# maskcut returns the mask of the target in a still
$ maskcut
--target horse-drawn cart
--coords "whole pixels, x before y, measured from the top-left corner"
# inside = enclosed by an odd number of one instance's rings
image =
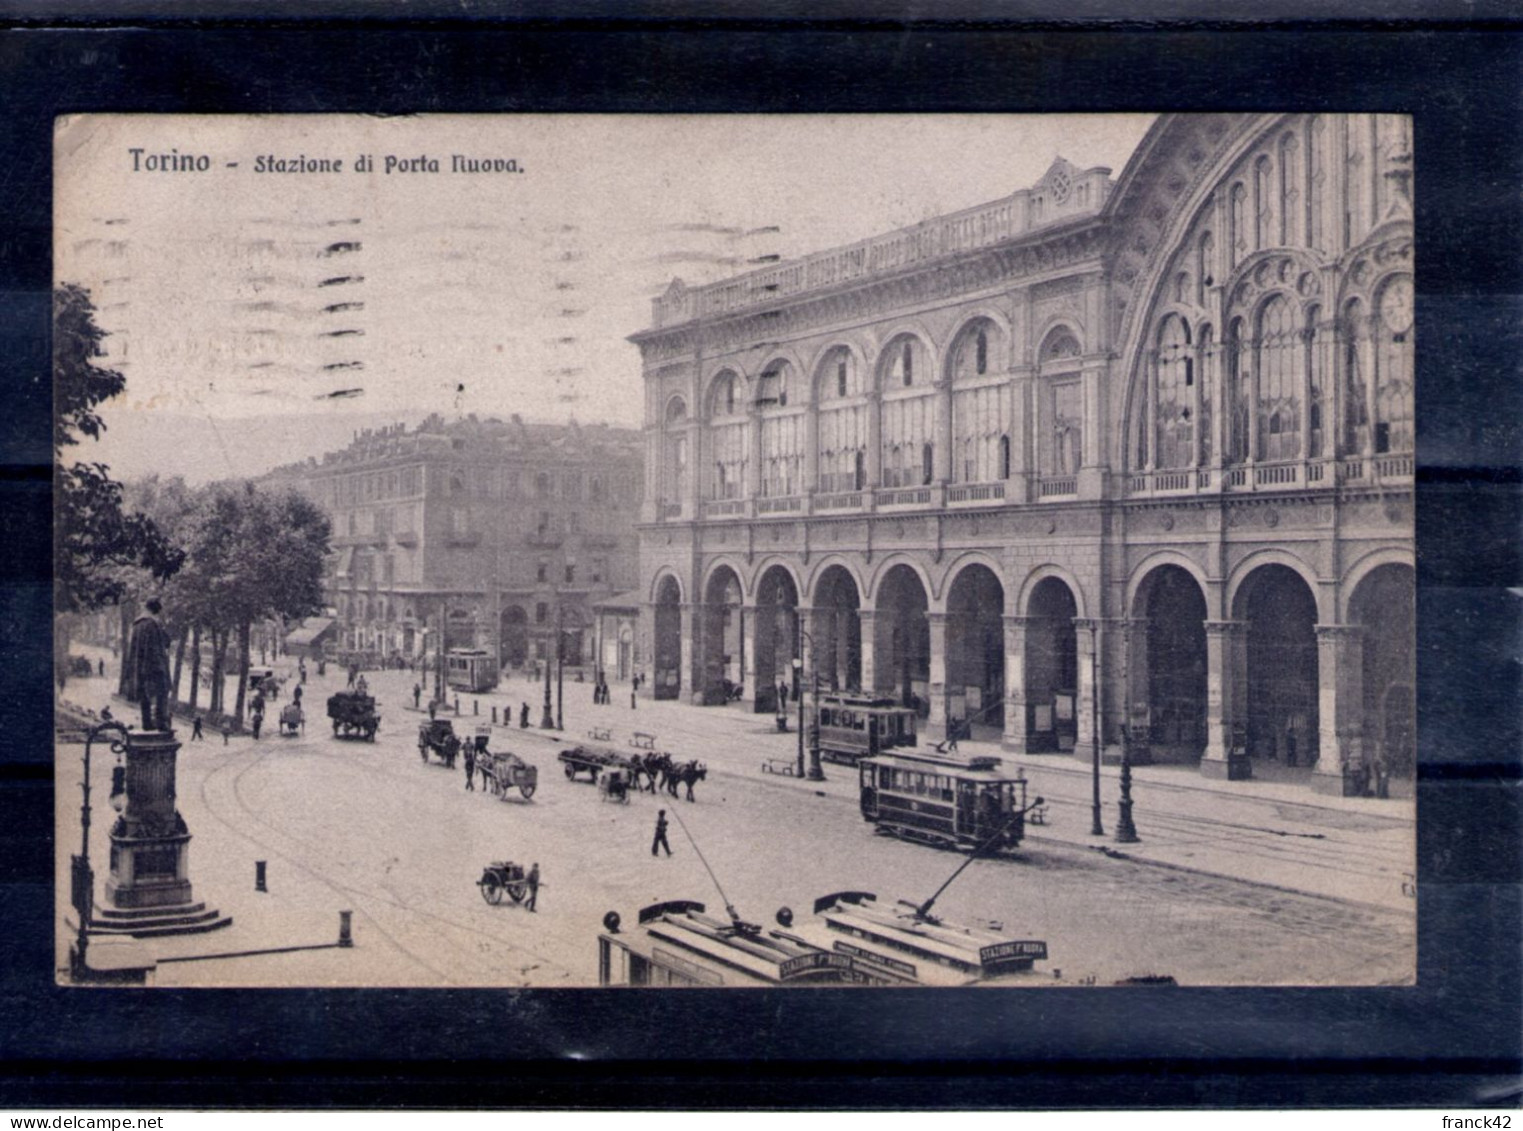
[[[579,745],[560,751],[557,756],[562,765],[567,778],[574,780],[579,773],[587,773],[592,784],[598,782],[600,774],[613,769],[629,770],[630,762],[619,754]]]
[[[461,740],[455,734],[451,721],[446,719],[432,719],[420,724],[418,735],[418,747],[421,759],[427,764],[431,752],[448,768],[453,769],[461,747]]]
[[[488,787],[501,800],[507,800],[508,791],[516,786],[525,800],[531,799],[537,787],[537,768],[510,752],[492,752],[480,746],[476,755],[476,763],[482,772]]]
[[[292,702],[283,707],[279,714],[279,731],[282,736],[291,737],[304,732],[304,715],[299,704]]]
[[[330,696],[327,702],[327,713],[332,722],[335,737],[360,737],[372,742],[379,727],[380,717],[373,697],[359,692],[343,691]]]
[[[509,861],[491,862],[485,867],[481,878],[477,881],[482,897],[488,904],[495,905],[500,904],[504,891],[514,903],[521,903],[528,893],[528,883],[526,869],[520,864]]]

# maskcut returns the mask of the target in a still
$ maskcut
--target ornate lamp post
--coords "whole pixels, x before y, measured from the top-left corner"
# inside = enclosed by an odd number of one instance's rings
[[[1123,723],[1120,729],[1121,750],[1120,797],[1118,803],[1118,818],[1117,829],[1114,840],[1118,843],[1137,843],[1139,839],[1132,817],[1131,778],[1131,689],[1129,679],[1129,663],[1132,625],[1128,619],[1123,625],[1122,652],[1122,680]]]
[[[81,808],[82,840],[81,852],[71,858],[71,904],[79,917],[77,940],[70,956],[72,973],[80,978],[88,968],[88,929],[94,914],[94,873],[90,864],[89,839],[92,812],[90,803],[91,781],[91,749],[94,742],[105,732],[114,732],[111,744],[119,759],[123,756],[130,741],[130,733],[122,723],[108,720],[87,732],[83,753],[82,803]]]
[[[556,730],[563,730],[563,686],[564,650],[563,606],[557,604],[556,666]]]
[[[1092,720],[1092,821],[1091,836],[1104,836],[1104,830],[1101,815],[1100,775],[1101,757],[1099,699],[1097,631],[1098,623],[1093,617],[1088,623],[1091,642],[1091,698]]]
[[[818,657],[815,643],[800,621],[798,629],[799,644],[797,656],[793,659],[793,667],[800,677],[795,681],[798,686],[799,718],[798,756],[797,769],[798,775],[812,781],[825,781],[822,769],[819,742]],[[810,690],[814,722],[809,731],[809,745],[810,759],[806,774],[804,754],[805,742],[804,703],[802,674],[804,665],[804,646],[806,642],[816,661],[810,671]]]

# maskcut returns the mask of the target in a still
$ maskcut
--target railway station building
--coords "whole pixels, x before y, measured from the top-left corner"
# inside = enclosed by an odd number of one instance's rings
[[[1121,172],[1055,161],[1038,182],[998,201],[697,288],[673,281],[638,334],[646,393],[644,502],[639,531],[640,653],[650,658],[648,694],[700,703],[771,712],[779,686],[866,690],[919,706],[932,737],[959,723],[1015,752],[1117,756],[1125,733],[1137,758],[1197,765],[1203,774],[1277,776],[1336,792],[1379,767],[1399,790],[1414,767],[1413,258],[1410,122],[1399,116],[1218,114],[1160,117]]]
[[[331,517],[334,532],[326,588],[336,618],[334,650],[369,664],[415,660],[438,646],[494,650],[505,668],[556,658],[558,633],[565,663],[594,665],[594,604],[635,585],[638,577],[637,515],[643,456],[639,431],[602,426],[556,425],[471,417],[451,422],[435,415],[413,429],[400,425],[358,433],[349,447],[275,474],[296,481]]]

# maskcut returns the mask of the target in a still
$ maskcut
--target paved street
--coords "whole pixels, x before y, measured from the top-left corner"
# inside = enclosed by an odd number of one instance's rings
[[[613,706],[592,706],[590,684],[565,684],[566,736],[498,727],[492,747],[512,750],[540,768],[540,787],[531,802],[464,791],[464,772],[419,760],[409,672],[367,674],[384,718],[376,744],[335,740],[323,715],[323,701],[345,681],[331,669],[327,680],[310,679],[305,736],[187,742],[179,758],[179,806],[194,835],[189,860],[197,897],[235,917],[227,931],[149,943],[160,959],[332,942],[341,908],[354,910],[356,947],[163,964],[159,985],[254,985],[559,986],[595,984],[598,921],[611,909],[630,919],[645,902],[682,897],[723,905],[693,846],[700,847],[730,900],[749,919],[768,922],[781,904],[805,911],[816,896],[846,887],[876,891],[882,898],[924,900],[966,858],[875,835],[858,814],[854,772],[829,765],[825,784],[761,773],[762,760],[792,756],[797,736],[777,734],[770,717],[641,700],[631,713],[627,687],[615,688]],[[1411,801],[1323,798],[1291,785],[1204,782],[1191,770],[1151,766],[1136,771],[1137,846],[1089,836],[1089,773],[1066,756],[1017,759],[1052,807],[1049,825],[1033,828],[1016,858],[976,861],[938,901],[937,911],[956,920],[996,920],[1019,936],[1045,938],[1065,980],[1167,973],[1188,984],[1388,984],[1409,981],[1415,956],[1415,902],[1401,891],[1412,856]],[[563,777],[554,752],[595,725],[608,726],[621,749],[635,730],[657,734],[660,747],[710,767],[691,804],[645,794],[625,806],[603,803],[593,785]],[[537,913],[483,903],[474,884],[484,863],[499,859],[540,863],[546,879]],[[67,854],[78,846],[78,747],[61,748],[58,789],[60,913],[66,905]],[[517,678],[495,696],[462,696],[461,732],[496,708],[528,701],[537,723],[544,689]],[[94,855],[98,878],[104,875],[109,756],[97,757]],[[648,854],[657,807],[674,816],[671,860]],[[114,684],[111,678],[73,681],[65,697],[98,707]],[[1114,831],[1115,771],[1105,769],[1106,831]],[[269,861],[269,892],[253,891],[254,861]],[[997,750],[964,742],[963,753]]]

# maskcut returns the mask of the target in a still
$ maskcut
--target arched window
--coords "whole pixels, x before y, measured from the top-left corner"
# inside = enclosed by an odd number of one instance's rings
[[[664,441],[663,495],[665,503],[676,504],[681,502],[686,486],[687,460],[687,412],[685,403],[679,396],[669,403],[665,419]],[[536,481],[547,485],[549,476],[545,473],[540,473]]]
[[[734,499],[743,495],[749,451],[750,431],[743,398],[739,395],[740,379],[733,371],[726,371],[715,379],[710,402],[709,442],[711,449],[710,478],[705,490],[710,499]]]
[[[1344,410],[1343,451],[1350,455],[1359,455],[1369,450],[1370,435],[1367,379],[1364,354],[1367,341],[1366,317],[1362,304],[1356,299],[1345,305],[1341,325]]]
[[[1280,218],[1279,243],[1284,246],[1295,244],[1299,236],[1299,218],[1301,202],[1300,184],[1298,178],[1300,141],[1294,133],[1287,133],[1281,137],[1279,149],[1280,197]]]
[[[1083,417],[1080,361],[1082,348],[1071,331],[1059,326],[1048,335],[1039,353],[1041,414],[1045,427],[1040,428],[1038,458],[1043,475],[1064,477],[1077,474],[1083,459]]]
[[[886,347],[879,371],[879,387],[882,391],[881,419],[881,485],[887,487],[915,486],[923,483],[922,450],[930,444],[935,433],[935,399],[933,386],[924,378],[928,372],[924,347],[916,337],[906,334],[891,340]]]
[[[803,438],[805,421],[801,399],[796,397],[790,408],[789,391],[798,384],[791,365],[785,361],[777,361],[765,369],[759,383],[758,408],[761,414],[760,453],[762,480],[761,493],[763,497],[785,497],[803,490],[804,450]]]
[[[1413,291],[1410,276],[1400,275],[1384,283],[1378,293],[1375,363],[1376,367],[1376,419],[1373,448],[1376,453],[1413,451],[1414,443],[1412,422],[1414,393],[1412,379],[1413,351]]]
[[[1255,223],[1254,250],[1261,250],[1275,243],[1274,232],[1275,190],[1270,159],[1265,155],[1256,161],[1254,169],[1255,197]]]
[[[1212,327],[1208,324],[1201,327],[1198,337],[1196,374],[1198,402],[1198,418],[1195,422],[1198,448],[1197,461],[1199,465],[1209,466],[1213,458],[1213,391],[1217,383],[1217,352],[1214,344]]]
[[[1226,409],[1229,413],[1230,429],[1227,454],[1230,462],[1239,463],[1249,459],[1250,390],[1245,359],[1247,344],[1244,336],[1242,319],[1238,318],[1229,323],[1227,339],[1224,344],[1226,371]]]
[[[1309,168],[1307,209],[1308,225],[1308,244],[1315,249],[1325,250],[1326,234],[1323,213],[1326,197],[1326,119],[1320,115],[1311,118],[1309,133]]]
[[[1299,396],[1302,342],[1296,323],[1296,312],[1291,302],[1283,295],[1275,295],[1265,305],[1260,313],[1257,346],[1259,449],[1261,459],[1272,461],[1296,458],[1300,455]]]
[[[955,340],[950,362],[953,453],[952,479],[957,482],[988,482],[999,478],[998,440],[1011,426],[1011,404],[1007,385],[995,383],[996,374],[990,374],[990,354],[998,356],[1004,349],[1004,336],[998,325],[987,319],[979,319],[964,327]]]
[[[1011,449],[1010,438],[1008,434],[1001,434],[999,441],[999,479],[1004,480],[1010,479],[1011,467]]]
[[[1244,258],[1248,252],[1248,238],[1246,209],[1247,191],[1243,184],[1235,183],[1230,190],[1229,201],[1229,244],[1230,266],[1234,266]]]
[[[1197,258],[1196,271],[1197,287],[1196,304],[1203,306],[1207,304],[1210,287],[1214,285],[1214,239],[1212,233],[1208,230],[1202,233],[1197,244]]]
[[[818,489],[826,493],[859,489],[857,467],[863,461],[868,435],[868,405],[864,396],[865,391],[855,356],[844,345],[830,350],[821,361],[816,382],[820,404],[816,420],[818,464]]]
[[[1178,315],[1168,315],[1160,328],[1156,358],[1156,467],[1162,469],[1187,467],[1191,463],[1193,379],[1194,360],[1188,327]]]

